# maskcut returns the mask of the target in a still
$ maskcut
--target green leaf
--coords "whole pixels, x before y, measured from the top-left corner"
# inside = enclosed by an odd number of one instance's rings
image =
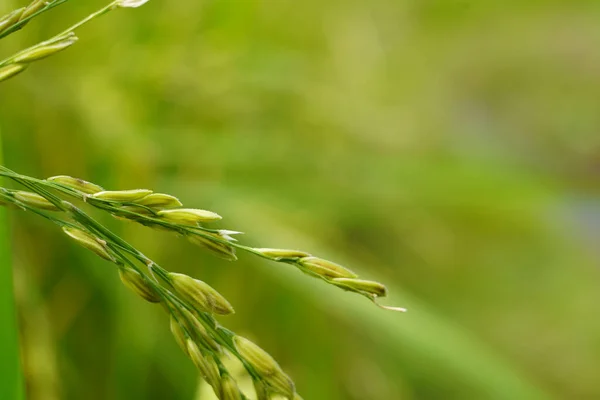
[[[0,399],[12,399],[19,400],[24,398],[23,393],[23,379],[19,357],[18,334],[18,330],[13,293],[13,283],[10,256],[10,251],[6,211],[4,208],[0,208],[0,328],[0,375],[2,383],[0,386]],[[0,146],[0,164],[2,161],[1,157],[2,152]]]

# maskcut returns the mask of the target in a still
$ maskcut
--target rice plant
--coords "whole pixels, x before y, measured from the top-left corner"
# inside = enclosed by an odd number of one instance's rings
[[[386,295],[386,287],[378,282],[361,279],[349,269],[330,261],[299,250],[256,248],[240,244],[233,236],[241,232],[206,227],[222,218],[216,212],[186,207],[174,196],[145,189],[107,191],[96,184],[68,176],[57,176],[42,180],[18,174],[0,165],[0,174],[24,186],[28,191],[0,188],[0,203],[34,213],[54,223],[75,242],[116,265],[121,279],[126,286],[146,301],[161,305],[169,315],[172,332],[177,342],[191,359],[219,398],[228,400],[247,398],[238,389],[220,358],[227,352],[240,360],[254,381],[261,399],[268,399],[270,395],[279,394],[291,399],[299,398],[292,380],[285,374],[276,361],[257,345],[225,328],[215,319],[215,315],[226,315],[234,313],[232,305],[217,291],[206,283],[186,275],[172,272],[161,266],[102,225],[81,209],[64,197],[73,197],[117,218],[138,223],[151,228],[169,231],[205,248],[221,258],[236,260],[236,250],[244,251],[278,263],[292,265],[304,273],[345,290],[364,296],[376,304],[377,299]],[[383,308],[405,312],[403,308],[379,306]]]
[[[343,290],[363,296],[381,308],[398,311],[406,309],[379,305],[378,299],[387,295],[386,287],[379,282],[363,279],[346,267],[301,250],[254,247],[243,244],[234,237],[242,232],[212,227],[222,219],[216,212],[184,206],[178,198],[170,194],[156,193],[148,189],[106,190],[98,184],[64,175],[41,179],[19,174],[0,165],[0,175],[23,186],[23,191],[0,186],[0,205],[31,212],[57,225],[65,235],[76,243],[115,265],[123,284],[144,300],[161,306],[169,316],[171,333],[183,351],[195,365],[206,382],[211,385],[216,396],[222,400],[247,399],[223,362],[223,357],[231,355],[238,359],[254,382],[256,397],[260,400],[265,400],[277,395],[290,399],[300,399],[293,381],[270,355],[256,344],[221,325],[215,317],[234,313],[234,309],[227,299],[207,283],[184,274],[169,271],[102,225],[70,200],[78,200],[90,207],[124,221],[137,223],[147,227],[170,232],[195,244],[226,260],[235,261],[240,250],[273,262],[294,267],[303,273]],[[140,7],[148,0],[116,0],[51,38],[21,51],[0,62],[0,81],[14,77],[27,69],[30,65],[71,47],[78,39],[75,33],[77,28],[115,9]],[[35,1],[0,18],[0,38],[19,30],[33,18],[67,1]]]

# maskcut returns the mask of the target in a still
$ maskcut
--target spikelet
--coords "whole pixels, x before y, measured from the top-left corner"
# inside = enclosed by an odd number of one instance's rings
[[[35,193],[24,191],[17,191],[13,193],[15,199],[16,199],[28,206],[35,208],[40,209],[51,211],[59,211],[61,210],[52,203],[43,197]]]
[[[203,247],[209,250],[219,257],[231,261],[237,260],[236,252],[234,247],[230,245],[220,242],[216,242],[209,239],[203,236],[190,234],[186,236],[189,241],[194,244],[198,246]],[[221,240],[226,240],[227,236],[225,236],[209,232],[203,232],[204,235],[211,236]]]
[[[3,206],[9,208],[18,210],[22,210],[23,208],[20,206],[11,201],[13,199],[12,198],[0,196],[0,206]]]
[[[356,278],[357,276],[355,273],[344,267],[340,265],[327,260],[310,256],[312,257],[304,257],[298,260],[298,263],[307,270],[327,278]]]
[[[101,257],[105,259],[110,261],[115,262],[115,258],[110,254],[108,249],[106,245],[106,242],[80,229],[64,226],[62,229],[67,235],[73,239],[79,244],[84,247],[92,251]]]
[[[24,11],[25,11],[25,7],[23,7],[13,11],[6,15],[1,18],[0,19],[0,32],[1,32],[12,26],[16,23],[20,21]]]
[[[253,366],[256,371],[261,375],[265,376],[270,375],[277,371],[280,368],[277,362],[267,352],[251,341],[241,336],[234,336],[233,342],[237,350],[246,361]]]
[[[310,254],[299,250],[276,249],[266,248],[255,248],[254,250],[267,257],[274,258],[277,260],[286,259],[293,259],[312,256]]]
[[[140,273],[130,268],[119,268],[119,274],[120,278],[124,285],[126,286],[141,297],[149,302],[156,303],[161,302],[162,298],[159,294],[153,287],[149,286]]]
[[[264,382],[260,379],[253,379],[253,383],[256,395],[257,400],[270,400],[269,397],[269,393],[268,388]]]
[[[233,342],[237,351],[256,371],[262,378],[267,385],[274,391],[290,397],[294,396],[295,390],[294,383],[282,370],[278,363],[267,352],[251,341],[240,336],[234,336]]]
[[[198,209],[189,209],[182,208],[176,209],[159,211],[158,215],[168,221],[178,224],[196,226],[200,223],[207,222],[213,222],[222,219],[222,217],[215,213],[210,211]]]
[[[187,330],[194,340],[206,348],[216,353],[221,353],[221,348],[209,334],[205,327],[202,324],[196,316],[186,309],[183,308],[178,311],[180,316],[179,321],[185,324]]]
[[[213,388],[216,394],[221,393],[221,379],[219,374],[219,370],[213,358],[204,356],[194,341],[188,339],[186,342],[187,352],[191,360],[195,364],[202,376]]]
[[[0,67],[0,82],[6,80],[15,76],[22,72],[26,69],[28,65],[24,64],[11,64],[3,67]]]
[[[293,381],[281,370],[280,370],[275,373],[269,376],[263,377],[264,381],[269,387],[272,392],[278,393],[283,395],[291,399],[295,394],[295,386]]]
[[[234,310],[230,303],[219,293],[213,288],[204,282],[190,277],[184,274],[174,273],[169,273],[172,285],[175,290],[181,297],[189,302],[202,311],[223,315],[234,314]]]
[[[133,202],[147,196],[153,192],[147,189],[132,189],[134,190],[110,191],[103,191],[92,194],[91,197],[96,199],[109,201],[120,202]]]
[[[24,51],[16,55],[13,60],[14,63],[19,63],[26,64],[46,58],[59,52],[73,45],[78,39],[75,34],[71,32],[53,43],[24,50]]]
[[[184,352],[187,355],[189,355],[187,343],[188,339],[183,329],[177,319],[171,314],[170,317],[170,329],[174,338],[176,342]]]
[[[338,286],[348,290],[363,292],[379,297],[385,297],[387,294],[387,290],[385,286],[379,282],[359,279],[347,278],[335,278],[331,281]]]
[[[224,374],[221,378],[221,393],[220,400],[242,400],[242,395],[235,380],[228,374]]]
[[[64,175],[59,176],[54,176],[46,179],[47,181],[56,183],[87,194],[94,194],[105,190],[101,186],[94,184],[85,180]]]
[[[145,206],[155,208],[174,208],[183,206],[180,200],[173,196],[167,194],[159,193],[152,193],[140,199],[135,201],[135,203]]]
[[[34,14],[46,6],[46,0],[34,0],[23,12],[20,17],[19,20],[21,20],[25,19]]]
[[[49,0],[34,0],[26,7],[22,7],[13,11],[6,15],[0,18],[0,33],[3,33],[9,29],[14,28],[16,24],[22,22],[21,27],[28,21],[24,21],[29,18],[43,9],[52,2]],[[2,35],[1,37],[6,35]]]

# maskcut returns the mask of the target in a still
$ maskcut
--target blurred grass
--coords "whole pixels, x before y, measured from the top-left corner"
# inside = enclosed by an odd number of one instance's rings
[[[597,249],[600,200],[596,176],[600,146],[597,98],[600,92],[599,3],[587,1],[558,2],[336,1],[212,1],[151,2],[137,10],[112,14],[78,31],[81,40],[71,49],[32,68],[0,89],[0,124],[5,135],[7,163],[13,169],[37,176],[64,174],[84,177],[110,188],[147,187],[179,195],[186,204],[215,210],[225,217],[222,226],[247,232],[245,240],[259,246],[299,247],[350,266],[360,274],[390,283],[390,303],[408,307],[408,315],[386,313],[359,299],[277,266],[242,255],[238,263],[227,263],[170,236],[106,219],[102,220],[167,268],[192,274],[211,283],[231,300],[238,313],[222,323],[255,339],[275,356],[296,380],[305,399],[598,399],[600,274]],[[66,243],[53,227],[30,216],[15,212],[13,256],[23,314],[27,386],[32,399],[191,399],[196,388],[197,374],[170,337],[165,316],[123,289],[111,266]],[[101,1],[71,2],[4,41],[1,52],[9,52],[47,37],[101,5]]]
[[[277,280],[283,282],[298,296],[306,296],[317,306],[337,319],[346,321],[348,327],[376,339],[378,347],[390,358],[395,358],[399,363],[405,358],[413,361],[411,374],[429,374],[436,375],[460,391],[473,390],[473,396],[485,394],[488,399],[545,399],[551,397],[522,374],[518,374],[510,363],[498,356],[494,350],[417,299],[404,293],[400,286],[390,284],[388,288],[393,297],[394,304],[410,304],[411,310],[406,314],[399,314],[373,309],[372,305],[359,299],[347,299],[347,293],[332,290],[325,286],[316,284],[311,286],[308,297],[305,292],[308,284],[294,271],[274,271],[281,268],[277,265],[266,265],[260,272],[276,275]],[[326,251],[308,237],[282,224],[269,224],[269,230],[259,230],[255,233],[261,236],[293,236],[298,247]],[[238,221],[253,226],[262,226],[265,216],[247,221],[248,215],[236,215]],[[337,254],[334,258],[345,265],[352,265],[352,260]],[[384,279],[371,273],[370,279]]]
[[[1,324],[0,335],[0,375],[2,378],[2,384],[0,384],[0,398],[5,399],[12,399],[19,400],[24,398],[23,393],[23,378],[21,370],[21,365],[19,353],[18,338],[19,330],[18,328],[15,307],[10,250],[10,246],[8,232],[8,226],[5,209],[0,208],[0,326]],[[0,136],[0,163],[2,163],[2,141]]]

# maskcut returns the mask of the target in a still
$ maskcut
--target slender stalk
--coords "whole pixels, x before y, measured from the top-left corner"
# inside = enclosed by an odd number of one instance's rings
[[[116,8],[119,1],[114,1],[95,12],[91,14],[87,17],[68,28],[62,32],[58,34],[49,40],[51,41],[56,38],[61,37],[71,32],[73,32],[78,28],[90,21],[98,17],[103,15],[112,10]]]

